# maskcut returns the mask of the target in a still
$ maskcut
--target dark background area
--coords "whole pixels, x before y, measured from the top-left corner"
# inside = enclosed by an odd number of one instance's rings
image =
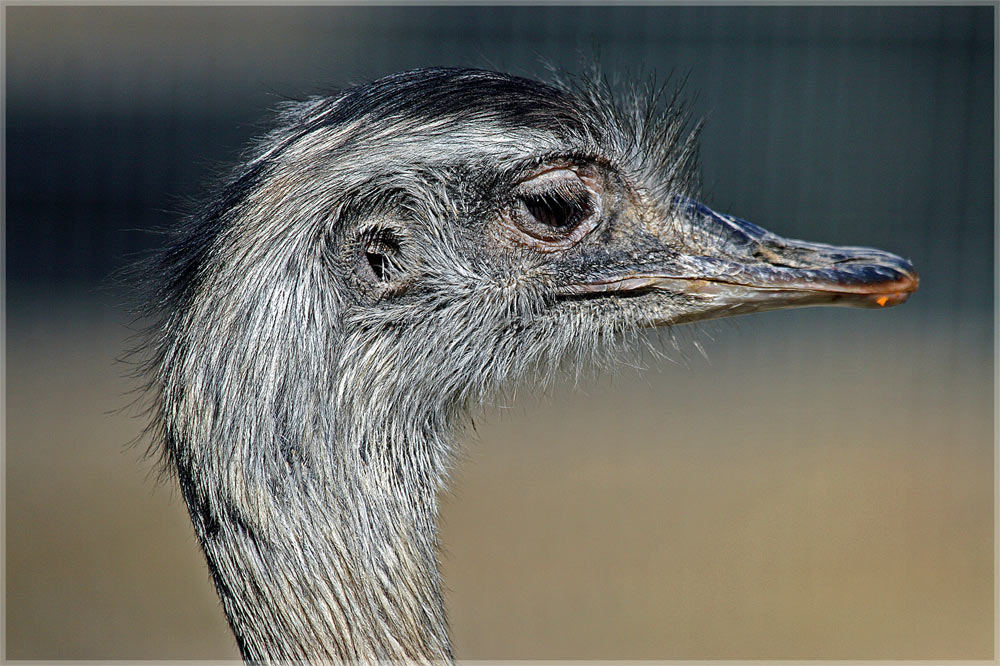
[[[169,227],[254,134],[277,102],[419,66],[466,65],[545,77],[541,59],[578,71],[582,57],[596,57],[608,75],[627,79],[643,71],[685,77],[695,116],[707,116],[701,152],[705,202],[790,237],[887,249],[912,259],[922,276],[921,290],[904,306],[883,312],[828,310],[776,313],[677,332],[679,363],[570,388],[490,414],[459,470],[444,509],[444,569],[459,658],[987,658],[993,654],[993,338],[995,230],[994,7],[6,7],[6,517],[6,658],[230,658],[236,655],[176,491],[155,483],[139,449],[127,447],[143,424],[121,411],[132,383],[113,360],[127,345],[126,285],[108,277],[159,243],[153,229]]]
[[[328,7],[324,8],[14,7],[7,9],[7,149],[8,275],[11,280],[47,283],[99,282],[133,252],[157,242],[142,230],[174,224],[185,197],[199,194],[214,165],[234,160],[274,104],[285,96],[299,97],[413,67],[435,65],[492,67],[521,74],[544,74],[541,57],[572,70],[597,51],[605,70],[622,78],[643,70],[688,75],[695,115],[710,118],[703,140],[704,179],[711,202],[791,236],[821,235],[828,241],[885,245],[904,255],[934,257],[920,266],[928,284],[916,308],[992,308],[977,286],[990,284],[992,231],[993,9],[988,7],[858,7],[764,8],[686,7],[586,8]]]

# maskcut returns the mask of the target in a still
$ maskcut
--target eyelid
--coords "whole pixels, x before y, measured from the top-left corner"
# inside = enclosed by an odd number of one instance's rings
[[[600,180],[592,170],[586,167],[576,168],[561,165],[550,167],[534,173],[515,184],[515,191],[533,193],[538,190],[574,190],[581,188],[591,194],[600,195],[603,189]]]
[[[542,186],[555,180],[563,178],[576,180],[584,184],[576,170],[563,166],[558,166],[545,169],[521,180],[517,185],[522,186],[529,184],[533,185],[537,183]]]
[[[523,199],[551,199],[555,198],[563,200],[566,204],[574,206],[582,210],[589,209],[593,198],[591,191],[582,184],[574,185],[559,183],[547,187],[534,189],[523,189],[516,194]]]

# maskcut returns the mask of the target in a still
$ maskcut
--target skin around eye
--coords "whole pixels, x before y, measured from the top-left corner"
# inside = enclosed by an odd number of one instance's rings
[[[574,170],[566,168],[554,168],[543,172],[521,183],[515,192],[515,201],[510,219],[522,238],[522,242],[545,251],[557,250],[574,244],[590,231],[599,219],[600,197],[595,177],[583,177]]]

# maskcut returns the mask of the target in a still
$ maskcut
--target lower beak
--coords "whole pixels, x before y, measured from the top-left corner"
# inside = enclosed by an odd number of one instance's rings
[[[700,251],[670,255],[669,260],[657,267],[650,266],[596,282],[575,285],[576,293],[647,291],[663,291],[705,302],[689,319],[700,319],[776,309],[817,305],[832,305],[879,308],[901,304],[918,288],[919,278],[911,263],[896,255],[871,248],[843,247],[785,239],[743,220],[715,212],[692,200],[681,201],[680,214],[695,238]]]

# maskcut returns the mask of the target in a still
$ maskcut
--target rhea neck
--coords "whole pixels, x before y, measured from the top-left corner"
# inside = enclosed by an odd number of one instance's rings
[[[304,661],[308,662],[405,663],[446,662],[452,660],[436,558],[438,512],[436,494],[442,475],[434,459],[446,444],[439,437],[410,428],[392,427],[364,431],[347,427],[345,435],[311,450],[283,450],[281,475],[245,492],[232,493],[233,487],[206,489],[210,494],[227,493],[228,497],[207,499],[180,464],[184,491],[222,602],[244,658],[251,662]],[[233,476],[251,480],[255,461],[247,461],[247,468],[231,470]]]
[[[222,603],[244,658],[256,662],[425,662],[451,659],[436,559],[437,491],[441,485],[455,416],[452,397],[431,389],[439,383],[414,381],[422,367],[404,376],[397,362],[420,336],[402,337],[401,326],[384,325],[369,312],[351,319],[342,297],[346,286],[327,265],[313,229],[260,204],[253,217],[227,222],[208,255],[190,255],[178,275],[204,274],[196,289],[186,282],[167,322],[156,362],[160,394],[160,426]],[[261,195],[262,201],[279,207],[283,199]],[[282,238],[280,245],[260,239]]]

